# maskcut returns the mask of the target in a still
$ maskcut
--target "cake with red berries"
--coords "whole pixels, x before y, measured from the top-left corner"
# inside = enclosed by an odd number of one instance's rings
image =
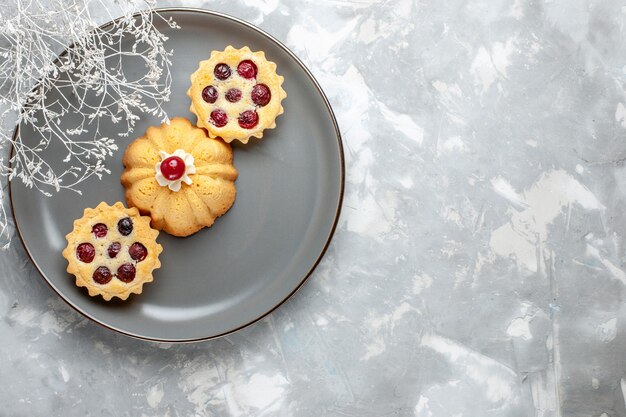
[[[187,92],[192,102],[190,109],[197,117],[197,126],[206,128],[210,137],[219,137],[229,143],[236,139],[246,144],[251,137],[262,138],[265,129],[274,129],[276,117],[284,112],[281,102],[287,95],[282,86],[284,78],[276,73],[276,64],[267,60],[263,51],[253,52],[246,46],[238,50],[229,45],[224,51],[213,51],[208,60],[200,62],[199,67],[191,76],[191,86]]]
[[[150,227],[150,217],[141,216],[136,208],[125,208],[121,201],[112,205],[102,202],[95,208],[86,208],[81,218],[74,221],[73,231],[66,235],[67,245],[62,254],[68,261],[67,271],[75,276],[77,286],[87,288],[90,296],[101,296],[108,301],[115,297],[125,300],[133,293],[140,294],[145,283],[153,281],[153,271],[161,266],[158,257],[163,248],[156,241],[159,232]]]
[[[136,207],[143,214],[149,215],[155,228],[176,236],[188,236],[205,227],[210,227],[218,217],[226,213],[234,203],[236,192],[234,181],[239,175],[233,164],[233,155],[231,147],[221,139],[209,138],[206,131],[193,125],[186,119],[178,117],[158,127],[150,127],[143,136],[132,142],[127,148],[123,157],[124,171],[120,180],[126,189],[126,200],[129,206]]]

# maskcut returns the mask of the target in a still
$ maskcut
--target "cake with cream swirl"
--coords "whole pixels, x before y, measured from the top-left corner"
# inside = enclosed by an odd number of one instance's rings
[[[126,199],[129,206],[136,207],[141,213],[151,216],[153,227],[176,236],[188,236],[205,227],[210,227],[218,217],[226,213],[234,203],[236,194],[235,182],[238,173],[233,164],[233,154],[230,146],[219,138],[209,138],[205,130],[192,125],[187,119],[177,117],[159,127],[150,127],[143,136],[132,142],[127,148],[123,158],[124,171],[120,180],[126,189]]]

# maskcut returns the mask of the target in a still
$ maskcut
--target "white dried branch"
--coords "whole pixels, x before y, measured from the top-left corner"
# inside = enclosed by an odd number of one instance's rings
[[[12,146],[11,158],[0,158],[0,174],[10,180],[17,178],[27,186],[38,190],[47,195],[62,189],[70,189],[80,193],[79,184],[94,175],[99,178],[108,171],[104,160],[118,150],[117,138],[129,136],[142,115],[155,116],[167,122],[167,115],[162,106],[169,100],[171,80],[170,69],[170,53],[165,46],[167,38],[155,28],[156,20],[176,28],[176,23],[155,13],[153,1],[145,0],[15,0],[14,6],[0,9],[0,148],[5,155]],[[60,161],[50,161],[46,150],[50,145],[61,146],[66,156]],[[143,74],[129,76],[125,68],[130,61],[135,69],[142,62]],[[0,236],[4,236],[7,223],[4,204],[0,210]],[[107,131],[111,136],[103,136],[103,123],[108,123]],[[98,25],[113,19],[113,24],[103,27]],[[13,126],[22,126],[13,137]],[[22,135],[27,129],[30,135]]]

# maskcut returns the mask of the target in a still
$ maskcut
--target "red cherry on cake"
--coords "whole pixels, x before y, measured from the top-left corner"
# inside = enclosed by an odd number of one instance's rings
[[[132,281],[135,277],[136,273],[136,269],[135,268],[132,264],[128,263],[121,265],[117,270],[117,278],[123,282],[128,283]]]
[[[264,84],[258,84],[253,87],[251,94],[251,98],[254,103],[259,106],[264,106],[268,104],[271,99],[271,93],[268,87]]]
[[[161,172],[166,179],[173,181],[180,179],[184,175],[185,171],[185,164],[182,158],[175,156],[170,156],[162,161],[160,167]]]
[[[231,74],[231,70],[229,66],[224,63],[220,63],[215,66],[214,71],[214,76],[220,80],[225,80],[229,78]]]
[[[211,123],[215,125],[217,127],[221,127],[225,126],[228,122],[228,115],[222,110],[217,109],[212,111],[210,115],[211,121]]]
[[[258,114],[253,110],[246,110],[240,114],[238,119],[239,125],[243,128],[250,129],[257,125],[258,121]]]
[[[142,244],[138,242],[134,242],[129,248],[129,254],[131,258],[132,259],[138,262],[142,261],[146,258],[147,254],[147,248]]]
[[[102,223],[98,223],[92,227],[92,233],[94,234],[96,238],[102,238],[106,236],[107,234],[108,229],[106,225]]]
[[[229,102],[234,103],[240,100],[242,96],[242,94],[241,90],[235,88],[231,88],[226,92],[225,97]]]
[[[247,79],[251,79],[256,77],[257,73],[257,66],[253,61],[249,60],[245,60],[240,62],[237,68],[237,71],[240,76]]]
[[[89,243],[81,243],[76,249],[76,255],[79,260],[85,263],[91,263],[95,256],[95,249],[93,245]]]
[[[211,104],[216,102],[215,101],[217,100],[218,96],[218,92],[216,88],[214,86],[210,85],[210,86],[205,87],[202,92],[202,97],[204,101]]]
[[[107,251],[110,258],[115,258],[120,251],[121,249],[121,245],[119,242],[115,242],[108,246],[108,248]]]
[[[112,279],[112,275],[110,269],[105,266],[99,266],[94,272],[92,276],[92,279],[97,283],[103,285],[108,283]]]

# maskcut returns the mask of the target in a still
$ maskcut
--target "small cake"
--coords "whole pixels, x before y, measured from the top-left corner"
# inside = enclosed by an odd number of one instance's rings
[[[120,201],[111,206],[102,201],[95,209],[85,208],[83,217],[74,221],[73,229],[66,237],[68,244],[62,253],[68,262],[67,272],[76,276],[76,286],[87,288],[90,297],[100,295],[108,301],[115,296],[125,301],[131,293],[141,294],[145,283],[153,281],[153,271],[161,266],[158,256],[162,251],[162,246],[155,241],[159,232],[150,227],[150,218],[141,216],[136,208],[125,208]]]
[[[233,164],[233,154],[230,146],[220,139],[209,139],[205,130],[192,125],[186,118],[173,118],[169,124],[148,128],[145,135],[135,140],[127,147],[123,159],[125,169],[120,180],[126,189],[126,198],[128,205],[138,208],[141,213],[149,215],[152,219],[152,226],[175,236],[188,236],[205,227],[209,227],[214,223],[215,219],[228,211],[234,203],[236,192],[234,182],[238,174]]]
[[[220,137],[228,143],[236,139],[246,144],[250,137],[261,138],[265,129],[271,129],[276,126],[275,121],[276,117],[284,112],[281,102],[287,95],[282,86],[284,78],[276,74],[276,64],[267,60],[263,51],[253,52],[246,46],[238,50],[229,45],[224,51],[213,51],[208,60],[200,62],[198,70],[191,75],[191,86],[187,93],[190,97],[192,102],[190,109],[197,117],[197,126],[207,128],[210,137]]]

